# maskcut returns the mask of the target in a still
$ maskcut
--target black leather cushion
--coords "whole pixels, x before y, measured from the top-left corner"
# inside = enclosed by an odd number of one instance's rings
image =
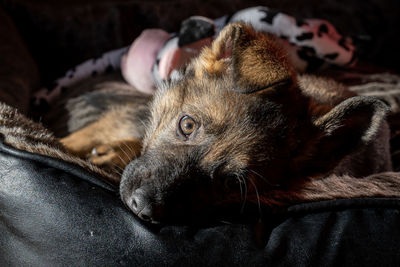
[[[284,217],[272,224],[267,222],[277,221],[266,219],[265,243],[261,246],[255,240],[254,227],[250,224],[224,224],[207,227],[177,226],[149,227],[143,224],[127,210],[119,199],[117,191],[78,167],[53,159],[16,150],[0,144],[0,266],[69,266],[73,265],[98,266],[307,266],[400,266],[400,199],[360,199],[328,201],[298,205],[290,207]]]

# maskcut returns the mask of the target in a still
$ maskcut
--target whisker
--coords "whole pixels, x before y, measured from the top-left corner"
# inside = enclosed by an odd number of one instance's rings
[[[122,174],[124,174],[120,171],[114,168],[115,169],[112,169],[113,172],[120,177],[122,177]]]
[[[124,160],[122,160],[122,157],[120,157],[124,165],[126,166],[129,162],[131,158],[127,152],[122,148],[121,143],[118,143],[119,148],[126,156],[128,160],[128,162],[127,162]]]
[[[122,173],[124,170],[125,169],[120,166],[116,164],[112,164],[114,169],[117,169],[120,173],[122,176]]]
[[[249,170],[256,175],[269,185],[275,187],[279,187],[282,185],[278,184],[271,183],[271,181],[270,181],[265,177],[253,170]]]
[[[116,154],[121,161],[125,166],[127,165],[124,159],[117,153]],[[113,147],[111,145],[107,144],[108,147],[113,150]]]
[[[135,152],[132,148],[132,147],[129,146],[126,141],[122,141],[122,144],[126,147],[128,151],[132,153],[134,157],[136,157],[136,153]]]
[[[129,157],[129,161],[131,161],[136,158],[138,157],[138,156],[134,148],[130,146],[126,143],[126,141],[121,142],[124,144],[131,153],[131,155],[133,156]]]
[[[257,199],[259,213],[259,217],[261,220],[262,215],[261,204],[259,195],[258,190],[256,185],[250,176],[249,180],[252,184],[255,190]]]
[[[122,176],[123,172],[123,168],[122,168],[116,164],[112,163],[110,163],[109,167],[104,169],[107,169],[107,171],[110,171],[120,176]],[[99,166],[102,167],[104,168],[104,166]]]
[[[243,200],[243,192],[242,181],[240,177],[237,177],[238,181],[239,181],[240,193],[241,200]]]
[[[264,181],[268,183],[269,184],[271,184],[269,180],[268,179],[257,172],[253,170],[249,170],[256,175]]]
[[[243,213],[244,211],[245,205],[246,203],[248,190],[246,181],[244,177],[240,177],[240,178],[243,182],[245,190],[245,194],[243,195],[245,195],[241,209],[240,213]]]
[[[142,125],[143,128],[146,128],[148,124],[149,123],[139,118],[138,119],[138,120]]]

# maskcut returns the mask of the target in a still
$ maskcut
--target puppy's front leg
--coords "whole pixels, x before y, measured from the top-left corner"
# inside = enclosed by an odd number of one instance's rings
[[[108,169],[121,171],[129,162],[140,154],[141,148],[141,140],[137,138],[130,136],[132,125],[129,125],[129,121],[122,120],[120,116],[121,114],[115,111],[116,112],[109,112],[98,120],[60,140],[63,145],[68,152],[81,158],[87,159],[95,164]],[[124,121],[124,123],[119,122]]]
[[[140,155],[142,145],[140,141],[134,138],[127,139],[123,139],[111,142],[107,144],[98,145],[93,148],[89,157],[89,160],[93,163],[108,169],[114,170],[118,172],[121,172],[129,162]]]
[[[101,133],[104,128],[102,121],[105,119],[103,118],[96,122],[92,123],[85,127],[61,139],[60,141],[64,147],[68,152],[81,158],[85,158],[89,156],[91,152],[94,147],[104,143],[108,142],[103,135],[99,135],[98,133]]]

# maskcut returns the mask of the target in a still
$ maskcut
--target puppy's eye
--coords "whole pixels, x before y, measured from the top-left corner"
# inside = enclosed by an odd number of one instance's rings
[[[187,115],[184,115],[180,120],[179,125],[179,129],[182,134],[186,136],[188,136],[192,134],[195,131],[196,127],[196,121],[191,117]]]

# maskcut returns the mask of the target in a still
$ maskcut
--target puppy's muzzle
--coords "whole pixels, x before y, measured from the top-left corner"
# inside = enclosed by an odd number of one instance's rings
[[[204,207],[206,202],[212,201],[212,189],[210,181],[207,176],[197,169],[183,163],[172,162],[169,160],[161,161],[155,164],[155,160],[147,161],[145,156],[132,161],[126,168],[122,176],[120,188],[121,197],[123,201],[138,217],[147,222],[156,223],[182,218],[187,219],[192,214],[198,212],[198,206]]]
[[[131,195],[127,201],[127,204],[134,213],[140,218],[145,221],[154,223],[158,223],[163,216],[163,208],[155,203],[150,192],[145,188],[141,187],[133,191]]]
[[[141,160],[135,160],[128,165],[123,174],[120,187],[121,196],[124,203],[141,219],[148,222],[157,223],[163,214],[163,201],[159,196],[157,200],[157,189],[159,186],[153,177],[152,172],[149,167],[146,167]]]

